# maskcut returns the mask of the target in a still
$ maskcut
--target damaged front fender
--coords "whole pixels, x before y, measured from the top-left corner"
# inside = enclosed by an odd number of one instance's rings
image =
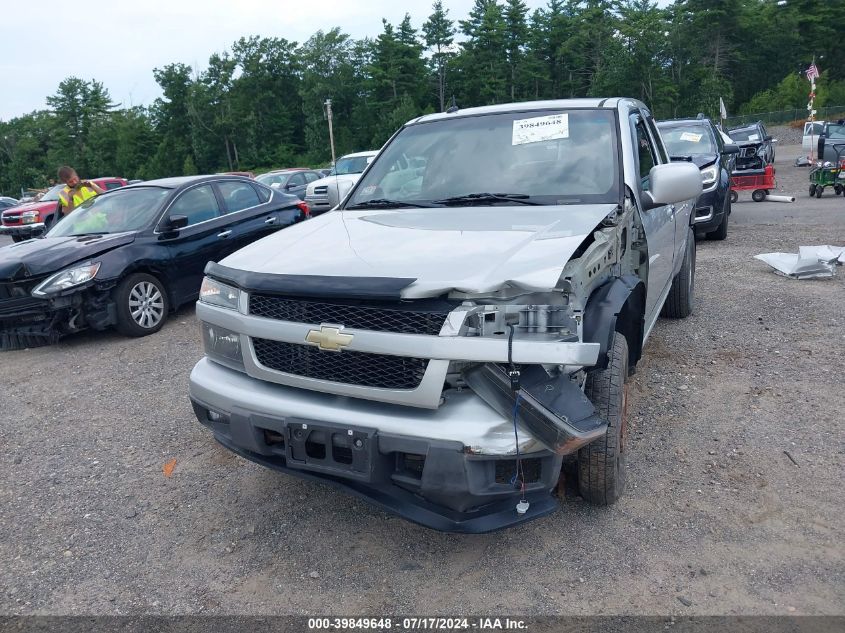
[[[568,374],[550,377],[541,366],[528,366],[521,373],[519,390],[514,392],[509,377],[501,366],[493,364],[475,365],[463,373],[464,379],[471,389],[489,405],[507,419],[512,419],[548,449],[559,455],[568,455],[605,434],[608,422],[597,414],[594,406]]]

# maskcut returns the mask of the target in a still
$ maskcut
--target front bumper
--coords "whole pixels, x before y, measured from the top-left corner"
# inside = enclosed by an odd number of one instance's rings
[[[319,215],[328,211],[332,208],[328,198],[328,196],[306,196],[305,201],[309,206],[312,217]]]
[[[42,346],[57,343],[62,336],[88,328],[102,330],[116,323],[116,310],[108,292],[109,284],[99,287],[93,283],[70,289],[61,294],[43,298],[35,298],[28,293],[38,280],[28,283],[27,294],[0,300],[0,351]]]
[[[548,514],[558,505],[551,493],[558,480],[562,457],[542,448],[536,440],[521,433],[520,441],[529,510],[523,515],[515,511],[522,494],[510,483],[516,467],[513,426],[468,389],[446,395],[447,402],[436,411],[372,402],[270,384],[222,366],[205,358],[196,365],[190,376],[190,396],[199,422],[211,428],[218,442],[247,459],[290,474],[335,485],[407,519],[437,530],[476,533],[496,530]],[[319,435],[326,458],[305,463],[296,459],[294,432],[303,432],[303,424]],[[353,470],[328,458],[336,449],[344,456],[353,450],[344,439],[360,437],[369,456],[361,469]]]
[[[10,225],[4,225],[0,226],[0,235],[9,235],[28,239],[39,235],[44,232],[45,223],[31,223],[33,224]]]
[[[694,227],[697,233],[706,233],[718,228],[724,218],[725,210],[725,199],[729,191],[729,184],[722,187],[717,186],[710,190],[704,191],[700,195],[696,204],[694,222]]]

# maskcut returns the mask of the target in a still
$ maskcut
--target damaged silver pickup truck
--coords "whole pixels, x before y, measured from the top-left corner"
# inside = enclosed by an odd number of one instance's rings
[[[191,373],[190,392],[196,416],[225,447],[248,459],[280,471],[336,485],[406,518],[442,531],[485,532],[547,514],[557,506],[554,493],[564,462],[573,463],[581,495],[592,504],[612,504],[624,490],[626,453],[626,378],[635,368],[657,316],[686,317],[692,310],[696,251],[690,213],[701,190],[700,171],[691,163],[671,163],[647,107],[638,101],[615,98],[509,104],[429,115],[411,121],[394,135],[336,210],[256,243],[207,268],[197,309],[206,355]]]

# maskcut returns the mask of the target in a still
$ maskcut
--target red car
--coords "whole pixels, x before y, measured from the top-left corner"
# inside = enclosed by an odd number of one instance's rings
[[[0,218],[0,234],[10,234],[14,242],[22,241],[39,235],[52,227],[58,218],[59,195],[63,188],[63,183],[51,188],[37,201],[16,206],[3,212]],[[127,185],[128,181],[122,178],[104,177],[91,180],[105,190],[110,190]]]

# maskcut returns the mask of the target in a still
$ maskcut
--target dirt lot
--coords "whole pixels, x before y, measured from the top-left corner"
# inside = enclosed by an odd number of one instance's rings
[[[832,280],[796,281],[778,277],[752,255],[845,240],[845,198],[827,195],[820,200],[807,199],[805,171],[790,166],[799,148],[778,149],[780,188],[798,196],[797,204],[753,203],[745,196],[734,207],[728,240],[698,243],[697,308],[691,319],[658,323],[632,387],[632,434],[627,495],[614,507],[600,510],[568,497],[556,514],[509,531],[479,536],[444,535],[399,520],[332,489],[272,473],[223,451],[194,419],[187,398],[187,374],[201,355],[193,309],[182,310],[157,336],[132,341],[111,333],[75,336],[52,348],[3,353],[0,363],[0,614],[348,613],[699,614],[844,614],[845,552],[842,545],[843,425],[842,353],[845,346],[845,273]],[[164,463],[177,459],[171,478],[163,476]]]

